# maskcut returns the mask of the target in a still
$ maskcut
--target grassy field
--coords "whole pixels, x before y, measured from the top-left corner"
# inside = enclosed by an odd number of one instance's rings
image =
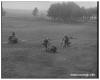
[[[2,54],[1,52],[2,58],[2,72],[1,74],[2,78],[96,78],[97,76],[97,25],[95,24],[82,23],[72,24],[58,23],[54,23],[47,20],[43,18],[38,18],[26,16],[20,17],[17,16],[17,17],[6,16],[2,18]],[[57,46],[58,50],[58,53],[54,54],[50,53],[46,53],[44,49],[41,46],[41,41],[47,36],[52,40],[51,43]],[[71,39],[71,47],[69,47],[65,49],[61,48],[60,44],[62,37],[63,39],[64,34],[71,35],[74,37],[75,37],[75,39]],[[17,36],[20,40],[26,40],[25,42],[21,42],[21,41],[17,44],[14,45],[10,44],[6,44],[3,42],[7,42],[8,38],[12,31],[16,31],[15,32]],[[90,76],[71,76],[71,74],[90,74]],[[92,76],[91,75],[92,73],[96,75]]]

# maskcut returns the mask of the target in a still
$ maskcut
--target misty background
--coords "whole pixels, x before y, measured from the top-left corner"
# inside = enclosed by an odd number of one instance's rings
[[[39,9],[39,13],[42,14],[47,14],[47,12],[51,5],[55,3],[62,3],[62,1],[57,1],[59,2],[55,1],[3,1],[2,4],[3,9],[6,11],[6,15],[10,15],[8,16],[12,15],[10,16],[15,16],[19,14],[22,16],[23,15],[28,15],[26,16],[31,15],[32,17],[32,12],[35,7],[37,7]],[[97,7],[97,2],[95,1],[75,1],[75,3],[81,7],[88,8]],[[66,0],[65,2],[67,2]]]
[[[22,1],[3,1],[1,5],[1,15],[2,23],[1,21],[2,29],[2,35],[1,45],[2,49],[1,56],[1,77],[4,78],[56,78],[76,78],[97,78],[98,76],[98,72],[97,49],[98,45],[97,40],[97,31],[98,27],[97,24],[98,18],[97,11],[99,7],[97,6],[99,2],[92,2],[87,1],[73,2],[67,1],[69,2],[65,2],[41,1]],[[69,40],[68,45],[70,42],[70,47],[63,48],[62,41],[65,35],[67,35]],[[15,36],[18,41],[18,43],[14,44],[8,42],[13,41],[15,40],[10,40],[10,36],[12,36],[12,32],[15,32],[16,36]],[[48,37],[50,40],[50,45],[48,46],[48,50],[45,49],[43,45],[42,45],[45,40]],[[86,76],[72,76],[73,73],[80,74],[86,74]],[[52,46],[55,46],[57,50],[56,49],[56,53],[54,53],[50,50],[52,50]]]

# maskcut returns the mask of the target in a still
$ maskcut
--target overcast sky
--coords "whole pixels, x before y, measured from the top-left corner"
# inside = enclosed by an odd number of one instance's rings
[[[33,10],[34,9],[34,7],[38,7],[39,8],[39,10],[47,10],[50,7],[51,4],[55,3],[54,1],[3,1],[3,8],[5,8],[5,9],[28,9],[28,10]],[[79,6],[81,6],[81,7],[83,6],[84,7],[86,8],[94,7],[97,6],[97,2],[96,1],[77,1],[75,3],[78,4]],[[57,3],[57,2],[56,3]]]

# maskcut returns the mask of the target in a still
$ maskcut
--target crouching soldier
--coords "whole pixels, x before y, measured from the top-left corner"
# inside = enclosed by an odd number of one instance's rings
[[[50,52],[55,53],[57,52],[57,47],[53,45],[52,47],[51,45]]]
[[[65,48],[67,47],[65,46],[70,47],[70,43],[69,38],[66,34],[62,40],[63,44],[63,48]]]
[[[11,36],[9,36],[8,41],[10,43],[14,44],[18,43],[18,40],[15,35],[15,31],[14,33],[13,31]]]

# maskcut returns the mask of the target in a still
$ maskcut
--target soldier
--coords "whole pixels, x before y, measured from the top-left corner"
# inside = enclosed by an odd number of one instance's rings
[[[66,48],[66,46],[69,47],[70,45],[69,38],[66,34],[62,40],[63,44],[63,48]]]
[[[57,47],[53,45],[54,46],[51,46],[50,50],[51,52],[56,53],[57,51]]]
[[[44,39],[42,44],[46,49],[47,50],[50,42],[49,41],[48,37],[45,39]]]
[[[11,37],[10,35],[8,39],[9,43],[18,43],[18,40],[15,35],[15,31],[14,33],[13,31]]]

